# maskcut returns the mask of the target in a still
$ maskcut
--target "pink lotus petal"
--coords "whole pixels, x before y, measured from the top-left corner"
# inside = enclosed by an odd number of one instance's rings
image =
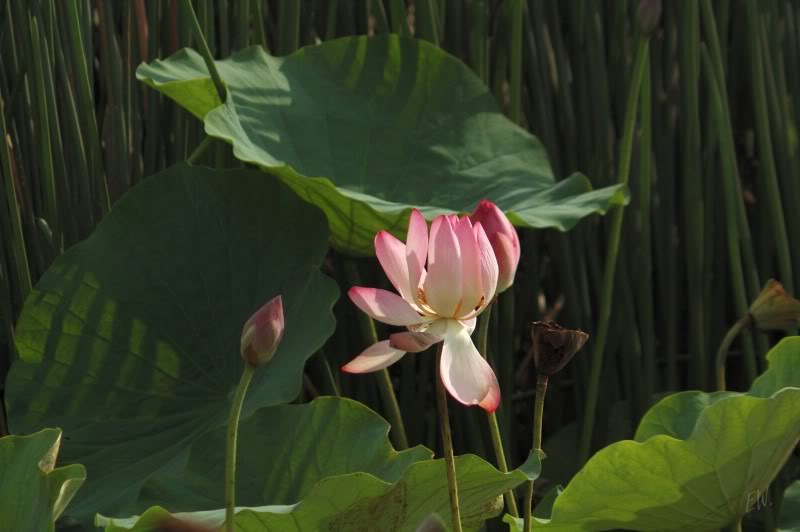
[[[425,263],[427,258],[428,246],[428,229],[426,221],[418,209],[413,209],[410,217],[406,245],[406,254],[407,268],[409,279],[409,290],[414,302],[420,304],[418,297],[418,291],[425,273]]]
[[[443,340],[443,337],[425,332],[398,332],[390,335],[390,346],[403,351],[416,353],[424,351],[434,344]]]
[[[519,238],[513,225],[500,208],[488,200],[482,200],[470,217],[473,224],[480,223],[493,247],[498,262],[500,279],[496,292],[500,293],[512,285],[520,258],[521,252]]]
[[[488,305],[494,297],[499,273],[497,261],[492,247],[481,224],[477,223],[474,228],[481,258],[481,275],[484,300],[484,304]]]
[[[431,224],[430,233],[428,242],[427,259],[428,265],[435,260],[436,249],[433,245],[433,241],[438,235],[442,228],[449,225],[446,215],[440,215],[435,217]]]
[[[499,387],[496,387],[496,378],[493,371],[489,365],[476,349],[466,329],[461,328],[458,332],[448,335],[444,342],[440,370],[440,375],[447,390],[456,400],[466,405],[479,405],[491,412],[498,407],[500,395]]]
[[[373,372],[387,367],[397,361],[405,355],[404,351],[398,350],[390,347],[388,339],[372,345],[340,369],[345,372],[350,373],[364,373]]]
[[[461,255],[458,240],[451,225],[444,216],[439,216],[433,222],[429,246],[427,275],[424,282],[424,289],[428,306],[440,316],[453,318],[461,300],[462,272]]]
[[[497,233],[490,238],[491,245],[495,253],[499,272],[496,291],[498,293],[503,292],[513,284],[520,256],[518,248],[514,250],[514,244],[508,236],[502,233]]]
[[[457,223],[455,230],[458,239],[462,263],[462,299],[456,315],[464,315],[473,312],[480,303],[483,293],[481,275],[481,259],[475,234],[469,218],[465,216]]]
[[[499,385],[496,376],[492,372],[493,379],[493,383],[489,391],[482,401],[478,404],[489,413],[495,412],[499,405],[501,397]]]
[[[363,287],[352,287],[348,293],[351,300],[363,311],[378,321],[392,325],[406,326],[416,324],[426,320],[418,314],[409,303],[399,296],[386,290]]]
[[[385,231],[380,231],[375,238],[375,246],[377,258],[392,284],[402,297],[409,302],[414,302],[410,289],[408,268],[406,256],[406,246],[392,235]]]
[[[492,202],[485,199],[480,201],[474,212],[470,216],[472,223],[481,223],[486,233],[490,237],[495,234],[502,233],[509,237],[512,241],[517,249],[519,249],[519,238],[513,225],[508,219],[503,211]]]

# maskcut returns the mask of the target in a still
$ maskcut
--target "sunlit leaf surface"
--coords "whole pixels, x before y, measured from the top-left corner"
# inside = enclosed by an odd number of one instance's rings
[[[403,234],[411,207],[419,207],[427,217],[450,211],[471,211],[480,199],[489,198],[507,212],[515,225],[569,229],[585,216],[623,200],[619,187],[591,191],[587,178],[578,174],[556,183],[542,145],[535,137],[510,122],[499,110],[494,97],[463,62],[425,41],[385,35],[340,39],[305,48],[285,58],[272,57],[259,47],[249,48],[216,63],[230,97],[221,105],[200,54],[184,49],[169,59],[139,66],[136,77],[170,97],[204,121],[207,134],[231,142],[236,158],[262,167],[279,176],[304,199],[320,207],[327,215],[335,247],[351,253],[373,254],[372,238],[381,228]]]

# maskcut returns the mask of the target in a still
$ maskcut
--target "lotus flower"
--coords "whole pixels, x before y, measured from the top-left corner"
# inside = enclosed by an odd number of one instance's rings
[[[425,218],[415,209],[411,215],[405,244],[383,230],[375,236],[376,253],[380,263],[398,294],[377,288],[354,287],[349,290],[349,297],[359,308],[373,318],[386,324],[407,327],[407,331],[392,334],[389,339],[374,344],[342,368],[345,372],[360,373],[376,371],[395,363],[408,352],[421,352],[436,343],[443,342],[440,369],[440,376],[448,392],[457,400],[466,405],[479,405],[490,413],[497,409],[500,398],[499,385],[492,369],[473,344],[471,337],[477,317],[493,299],[498,281],[498,264],[486,233],[480,223],[473,224],[468,216],[444,215],[436,217],[432,223],[429,236]]]
[[[499,274],[496,292],[501,293],[512,285],[521,255],[519,238],[515,229],[503,212],[493,203],[487,200],[482,200],[470,217],[473,224],[480,223],[483,227],[494,251],[498,264]]]
[[[270,300],[252,315],[244,325],[241,338],[241,354],[246,363],[252,367],[260,367],[270,363],[282,339],[284,331],[284,316],[281,296],[279,295]]]

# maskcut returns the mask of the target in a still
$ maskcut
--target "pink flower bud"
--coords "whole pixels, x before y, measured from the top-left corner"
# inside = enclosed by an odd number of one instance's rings
[[[473,224],[480,223],[487,236],[495,254],[499,270],[496,293],[500,293],[512,285],[520,258],[520,244],[516,230],[502,211],[493,203],[487,200],[481,200],[474,212],[470,215],[470,219]]]
[[[241,338],[241,354],[246,363],[252,367],[260,367],[269,363],[273,357],[282,339],[284,331],[284,316],[281,296],[276,296],[254,313],[244,325]]]

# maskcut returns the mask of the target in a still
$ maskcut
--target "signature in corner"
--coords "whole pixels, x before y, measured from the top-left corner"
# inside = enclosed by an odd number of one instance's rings
[[[745,513],[749,513],[753,511],[758,511],[771,505],[771,501],[769,499],[769,492],[766,490],[763,491],[759,490],[755,490],[748,493],[746,502]]]

